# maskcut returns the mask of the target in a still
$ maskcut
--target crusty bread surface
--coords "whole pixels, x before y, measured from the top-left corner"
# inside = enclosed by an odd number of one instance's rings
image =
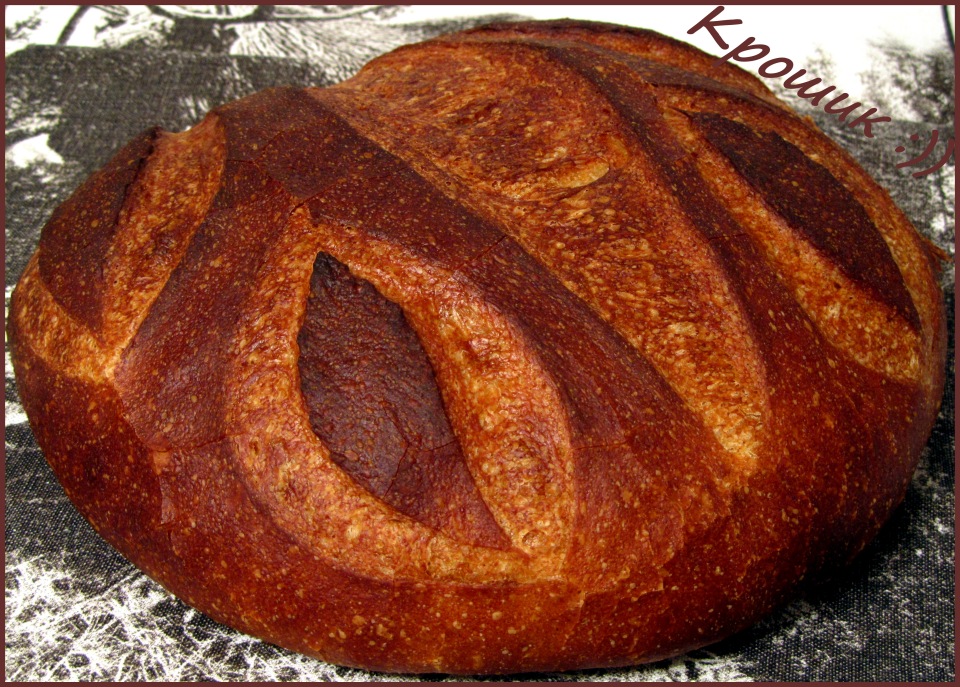
[[[660,659],[716,641],[757,621],[809,579],[859,553],[902,499],[934,420],[944,383],[945,315],[932,251],[880,187],[843,151],[746,73],[656,33],[608,25],[565,21],[496,24],[402,48],[374,60],[350,80],[326,89],[277,88],[219,107],[188,132],[147,131],[127,145],[54,213],[12,298],[9,327],[18,388],[37,440],[70,499],[106,540],[185,602],[244,632],[335,663],[382,671],[500,673],[625,665]]]

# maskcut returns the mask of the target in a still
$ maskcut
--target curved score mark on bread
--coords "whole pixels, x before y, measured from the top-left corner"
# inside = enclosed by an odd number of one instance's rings
[[[482,479],[485,461],[496,461],[498,445],[461,434],[457,422],[476,421],[478,414],[491,408],[457,408],[449,412],[479,490],[501,528],[510,537],[514,548],[506,551],[465,545],[388,506],[338,468],[309,425],[309,413],[301,396],[295,343],[307,298],[311,266],[317,249],[327,252],[401,306],[433,362],[432,348],[442,345],[443,313],[415,314],[417,307],[439,306],[439,299],[429,299],[430,287],[446,280],[445,272],[372,239],[359,244],[347,228],[318,224],[301,209],[296,212],[277,248],[287,266],[257,281],[261,297],[253,300],[239,322],[235,346],[234,384],[226,403],[231,410],[226,423],[233,435],[238,464],[256,499],[286,531],[324,557],[376,578],[403,580],[435,578],[518,581],[548,578],[562,565],[567,538],[564,518],[551,518],[551,511],[568,509],[569,480],[563,478],[564,461],[541,445],[535,446],[531,469],[550,472],[547,478],[560,492],[518,514],[499,510],[518,495],[495,490],[520,488],[519,483],[490,484]],[[398,279],[399,294],[392,292],[386,276],[373,264],[390,251],[385,269]],[[448,286],[443,293],[483,308],[476,296]],[[536,519],[546,531],[542,541],[532,541],[526,521]],[[503,408],[500,422],[509,424],[511,411],[528,420],[530,407]],[[444,393],[444,404],[449,410],[448,384],[438,370],[439,387]],[[540,374],[535,367],[515,371],[515,377],[535,377]],[[555,427],[555,419],[541,418],[545,427]],[[351,249],[367,251],[361,256]]]
[[[103,345],[105,375],[109,379],[119,358],[182,257],[209,208],[219,185],[224,157],[224,134],[214,115],[184,133],[173,134],[155,129],[137,138],[88,181],[54,215],[41,238],[40,271],[54,298]],[[61,286],[67,277],[76,281],[71,289]]]
[[[691,115],[696,127],[714,147],[723,152],[737,171],[786,222],[837,266],[846,276],[873,297],[892,309],[913,328],[919,328],[918,316],[889,250],[863,209],[833,176],[775,133],[755,131],[733,120],[709,113],[695,113]],[[806,188],[817,187],[819,196],[814,200],[807,195]]]
[[[35,305],[23,312],[21,327],[28,331],[36,354],[67,376],[105,384],[114,384],[116,369],[155,302],[185,254],[209,208],[219,186],[224,154],[224,136],[215,114],[188,131],[174,134],[154,129],[135,139],[78,189],[56,212],[44,229],[39,250],[26,269],[18,291]]]
[[[571,450],[565,410],[554,384],[521,333],[477,292],[446,270],[391,243],[367,236],[361,241],[353,230],[322,223],[326,236],[323,248],[350,267],[353,273],[372,284],[389,299],[398,304],[422,344],[432,366],[450,423],[461,445],[474,482],[494,518],[516,549],[532,557],[530,564],[547,575],[563,563],[570,541],[571,519],[574,511]]]
[[[696,154],[694,161],[704,179],[737,222],[747,230],[787,284],[797,300],[827,341],[861,365],[896,380],[914,384],[920,375],[920,336],[913,324],[875,294],[864,290],[844,269],[797,231],[795,227],[775,211],[752,186],[744,183],[728,159],[710,145],[683,116],[671,115],[673,129]],[[820,203],[808,197],[797,202]],[[885,251],[893,270],[899,270]],[[917,312],[908,299],[914,318]]]
[[[160,133],[158,127],[144,132],[129,142],[100,169],[89,177],[53,214],[41,233],[38,259],[40,275],[56,302],[77,321],[85,325],[94,336],[99,336],[105,307],[103,261],[116,236],[121,211],[138,176],[153,150]]]
[[[120,213],[116,237],[104,257],[104,301],[102,338],[108,346],[120,350],[126,347],[168,278],[183,257],[193,236],[208,213],[222,178],[225,152],[224,133],[215,116],[211,116],[183,133],[161,135],[152,154],[132,188],[128,199]]]
[[[937,330],[944,325],[936,305],[942,299],[937,286],[936,269],[923,240],[886,192],[843,149],[825,137],[812,135],[808,124],[797,115],[785,116],[766,107],[743,99],[667,86],[657,88],[666,105],[676,111],[719,115],[760,132],[771,131],[802,152],[812,163],[823,167],[867,215],[874,231],[880,235],[893,259],[919,323],[919,328],[855,283],[778,215],[748,183],[726,183],[735,171],[729,160],[694,132],[690,121],[674,116],[678,133],[696,153],[693,159],[710,185],[732,195],[715,194],[760,244],[772,262],[779,263],[796,297],[827,340],[846,356],[870,370],[925,387],[929,398],[940,397],[928,388],[940,364],[931,353],[941,335]],[[836,288],[826,291],[820,286],[832,282]],[[744,202],[756,211],[744,211]],[[815,285],[808,290],[806,280]]]
[[[311,427],[328,448],[334,461],[372,494],[404,514],[465,543],[503,549],[510,545],[480,498],[442,404],[433,370],[421,345],[400,308],[380,295],[372,285],[352,275],[344,265],[323,252],[314,261],[304,323],[298,335],[300,384],[309,414]]]

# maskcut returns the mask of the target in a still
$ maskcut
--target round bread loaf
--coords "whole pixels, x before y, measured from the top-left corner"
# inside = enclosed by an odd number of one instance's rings
[[[752,624],[812,577],[860,552],[903,497],[936,414],[944,380],[945,319],[934,251],[853,159],[744,72],[655,32],[563,20],[491,25],[400,49],[373,61],[351,80],[327,89],[276,88],[218,108],[186,133],[148,131],[131,142],[54,213],[12,298],[9,326],[18,388],[38,442],[69,497],[102,535],[152,578],[216,620],[285,647],[341,664],[388,671],[495,673],[624,665],[655,660],[710,643]]]

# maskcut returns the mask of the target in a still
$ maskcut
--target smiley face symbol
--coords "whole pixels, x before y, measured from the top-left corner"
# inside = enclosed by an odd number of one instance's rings
[[[934,150],[939,140],[939,131],[935,128],[931,133],[931,138],[924,150],[917,156],[896,165],[898,169],[917,165],[929,157]],[[918,178],[934,172],[944,166],[954,154],[955,142],[955,138],[950,138],[947,142],[946,149],[943,156],[932,166],[924,170],[913,172],[912,176]],[[898,153],[903,153],[907,148],[903,145],[898,145],[894,150]],[[920,135],[915,133],[910,136],[911,141],[916,141],[920,139]]]

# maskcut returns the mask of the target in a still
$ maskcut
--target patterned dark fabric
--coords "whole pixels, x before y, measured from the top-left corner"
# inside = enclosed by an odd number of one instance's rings
[[[138,132],[157,124],[174,131],[190,126],[212,107],[273,85],[327,85],[348,76],[368,59],[398,45],[477,23],[477,19],[410,25],[396,21],[399,10],[361,6],[325,6],[298,10],[260,9],[258,15],[223,17],[114,9],[102,26],[103,46],[30,45],[7,56],[6,70],[6,306],[13,287],[38,242],[39,232],[53,210],[85,177]],[[7,347],[5,372],[6,480],[6,676],[8,680],[245,680],[388,680],[397,678],[337,667],[274,647],[217,624],[179,601],[133,567],[97,535],[66,498],[36,445],[19,402]],[[629,669],[518,676],[541,681],[952,681],[954,677],[954,415],[953,276],[944,277],[951,336],[947,387],[938,421],[905,500],[878,537],[850,567],[741,635],[681,658]],[[821,124],[885,183],[924,233],[952,253],[953,229],[933,221],[924,203],[910,199],[926,197],[937,175],[916,179],[894,167],[895,159],[869,154],[876,141],[834,128],[828,120]],[[901,122],[899,140],[932,127]]]

